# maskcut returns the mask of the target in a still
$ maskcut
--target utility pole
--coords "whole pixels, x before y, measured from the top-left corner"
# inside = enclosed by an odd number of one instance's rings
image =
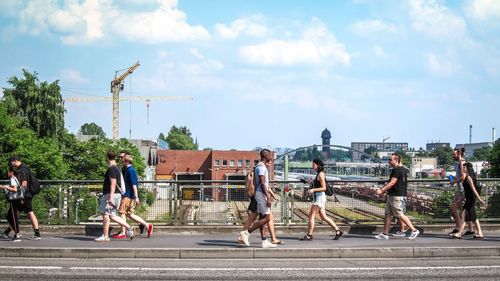
[[[115,79],[111,82],[112,104],[112,139],[117,140],[119,136],[119,100],[120,102],[119,94],[122,89],[123,91],[123,86],[122,81],[128,76],[133,73],[134,70],[140,66],[139,61],[137,61],[134,65],[127,69],[126,72],[119,76],[118,75],[118,71],[115,72]]]

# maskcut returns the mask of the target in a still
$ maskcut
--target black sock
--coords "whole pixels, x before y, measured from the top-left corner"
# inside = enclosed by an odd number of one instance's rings
[[[40,237],[40,233],[39,229],[34,229],[35,235],[36,236]]]

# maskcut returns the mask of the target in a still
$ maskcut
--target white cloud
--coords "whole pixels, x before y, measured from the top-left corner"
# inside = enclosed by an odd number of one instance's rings
[[[79,84],[86,84],[90,82],[88,78],[83,77],[81,73],[77,70],[71,69],[64,69],[63,71],[62,69],[60,76],[62,81],[63,80],[66,82],[71,82]]]
[[[440,55],[432,53],[428,53],[426,56],[427,62],[432,73],[439,76],[448,77],[455,75],[459,71],[463,68],[459,63],[455,62],[451,54]]]
[[[479,20],[500,20],[500,1],[496,0],[472,0],[468,8],[468,13],[472,17]]]
[[[46,32],[54,32],[61,37],[62,41],[67,44],[75,44],[90,43],[103,39],[122,39],[147,43],[176,42],[195,40],[204,40],[210,37],[208,32],[203,26],[192,26],[187,23],[187,17],[185,13],[177,9],[177,0],[157,0],[155,6],[148,11],[125,11],[118,7],[123,2],[116,1],[116,5],[112,0],[86,0],[82,2],[74,0],[68,0],[60,5],[55,1],[34,0],[29,2],[21,8],[18,26],[19,31],[36,35]],[[150,0],[148,4],[152,4]]]
[[[365,20],[357,21],[353,24],[352,24],[350,28],[355,32],[359,34],[368,35],[370,35],[374,33],[396,33],[398,30],[397,26],[393,24],[378,19],[376,20]]]
[[[410,15],[413,21],[412,25],[415,30],[425,33],[436,39],[456,39],[469,41],[467,38],[467,33],[466,24],[462,17],[457,16],[445,6],[440,4],[434,0],[409,0],[410,10]]]
[[[192,55],[199,59],[204,59],[204,56],[200,53],[198,49],[194,48],[192,48],[189,50]]]
[[[350,55],[346,51],[344,45],[338,42],[333,34],[329,32],[326,26],[319,20],[313,19],[312,23],[303,30],[301,36],[295,39],[270,39],[265,42],[260,44],[244,46],[240,48],[240,56],[249,63],[261,65],[280,65],[289,66],[302,64],[303,65],[330,65],[338,63],[345,65],[349,65]]]
[[[215,31],[217,35],[225,39],[234,39],[238,37],[243,34],[252,37],[262,37],[266,35],[268,31],[266,25],[257,22],[261,20],[259,16],[252,16],[254,17],[244,18],[238,19],[234,21],[228,26],[224,24],[217,23],[215,26]]]

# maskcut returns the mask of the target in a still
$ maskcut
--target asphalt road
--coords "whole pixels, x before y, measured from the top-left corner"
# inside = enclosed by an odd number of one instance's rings
[[[35,259],[7,258],[0,261],[0,280],[263,280],[386,280],[480,280],[484,281],[499,280],[500,272],[500,257],[472,258],[464,258],[396,259],[323,259],[229,260],[214,259],[192,260],[162,259]]]

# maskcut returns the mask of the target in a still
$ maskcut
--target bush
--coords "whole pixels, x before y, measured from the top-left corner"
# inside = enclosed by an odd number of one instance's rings
[[[444,192],[433,200],[432,205],[432,210],[434,214],[434,218],[447,219],[451,218],[451,204],[453,196],[453,193],[448,191],[444,191]]]

